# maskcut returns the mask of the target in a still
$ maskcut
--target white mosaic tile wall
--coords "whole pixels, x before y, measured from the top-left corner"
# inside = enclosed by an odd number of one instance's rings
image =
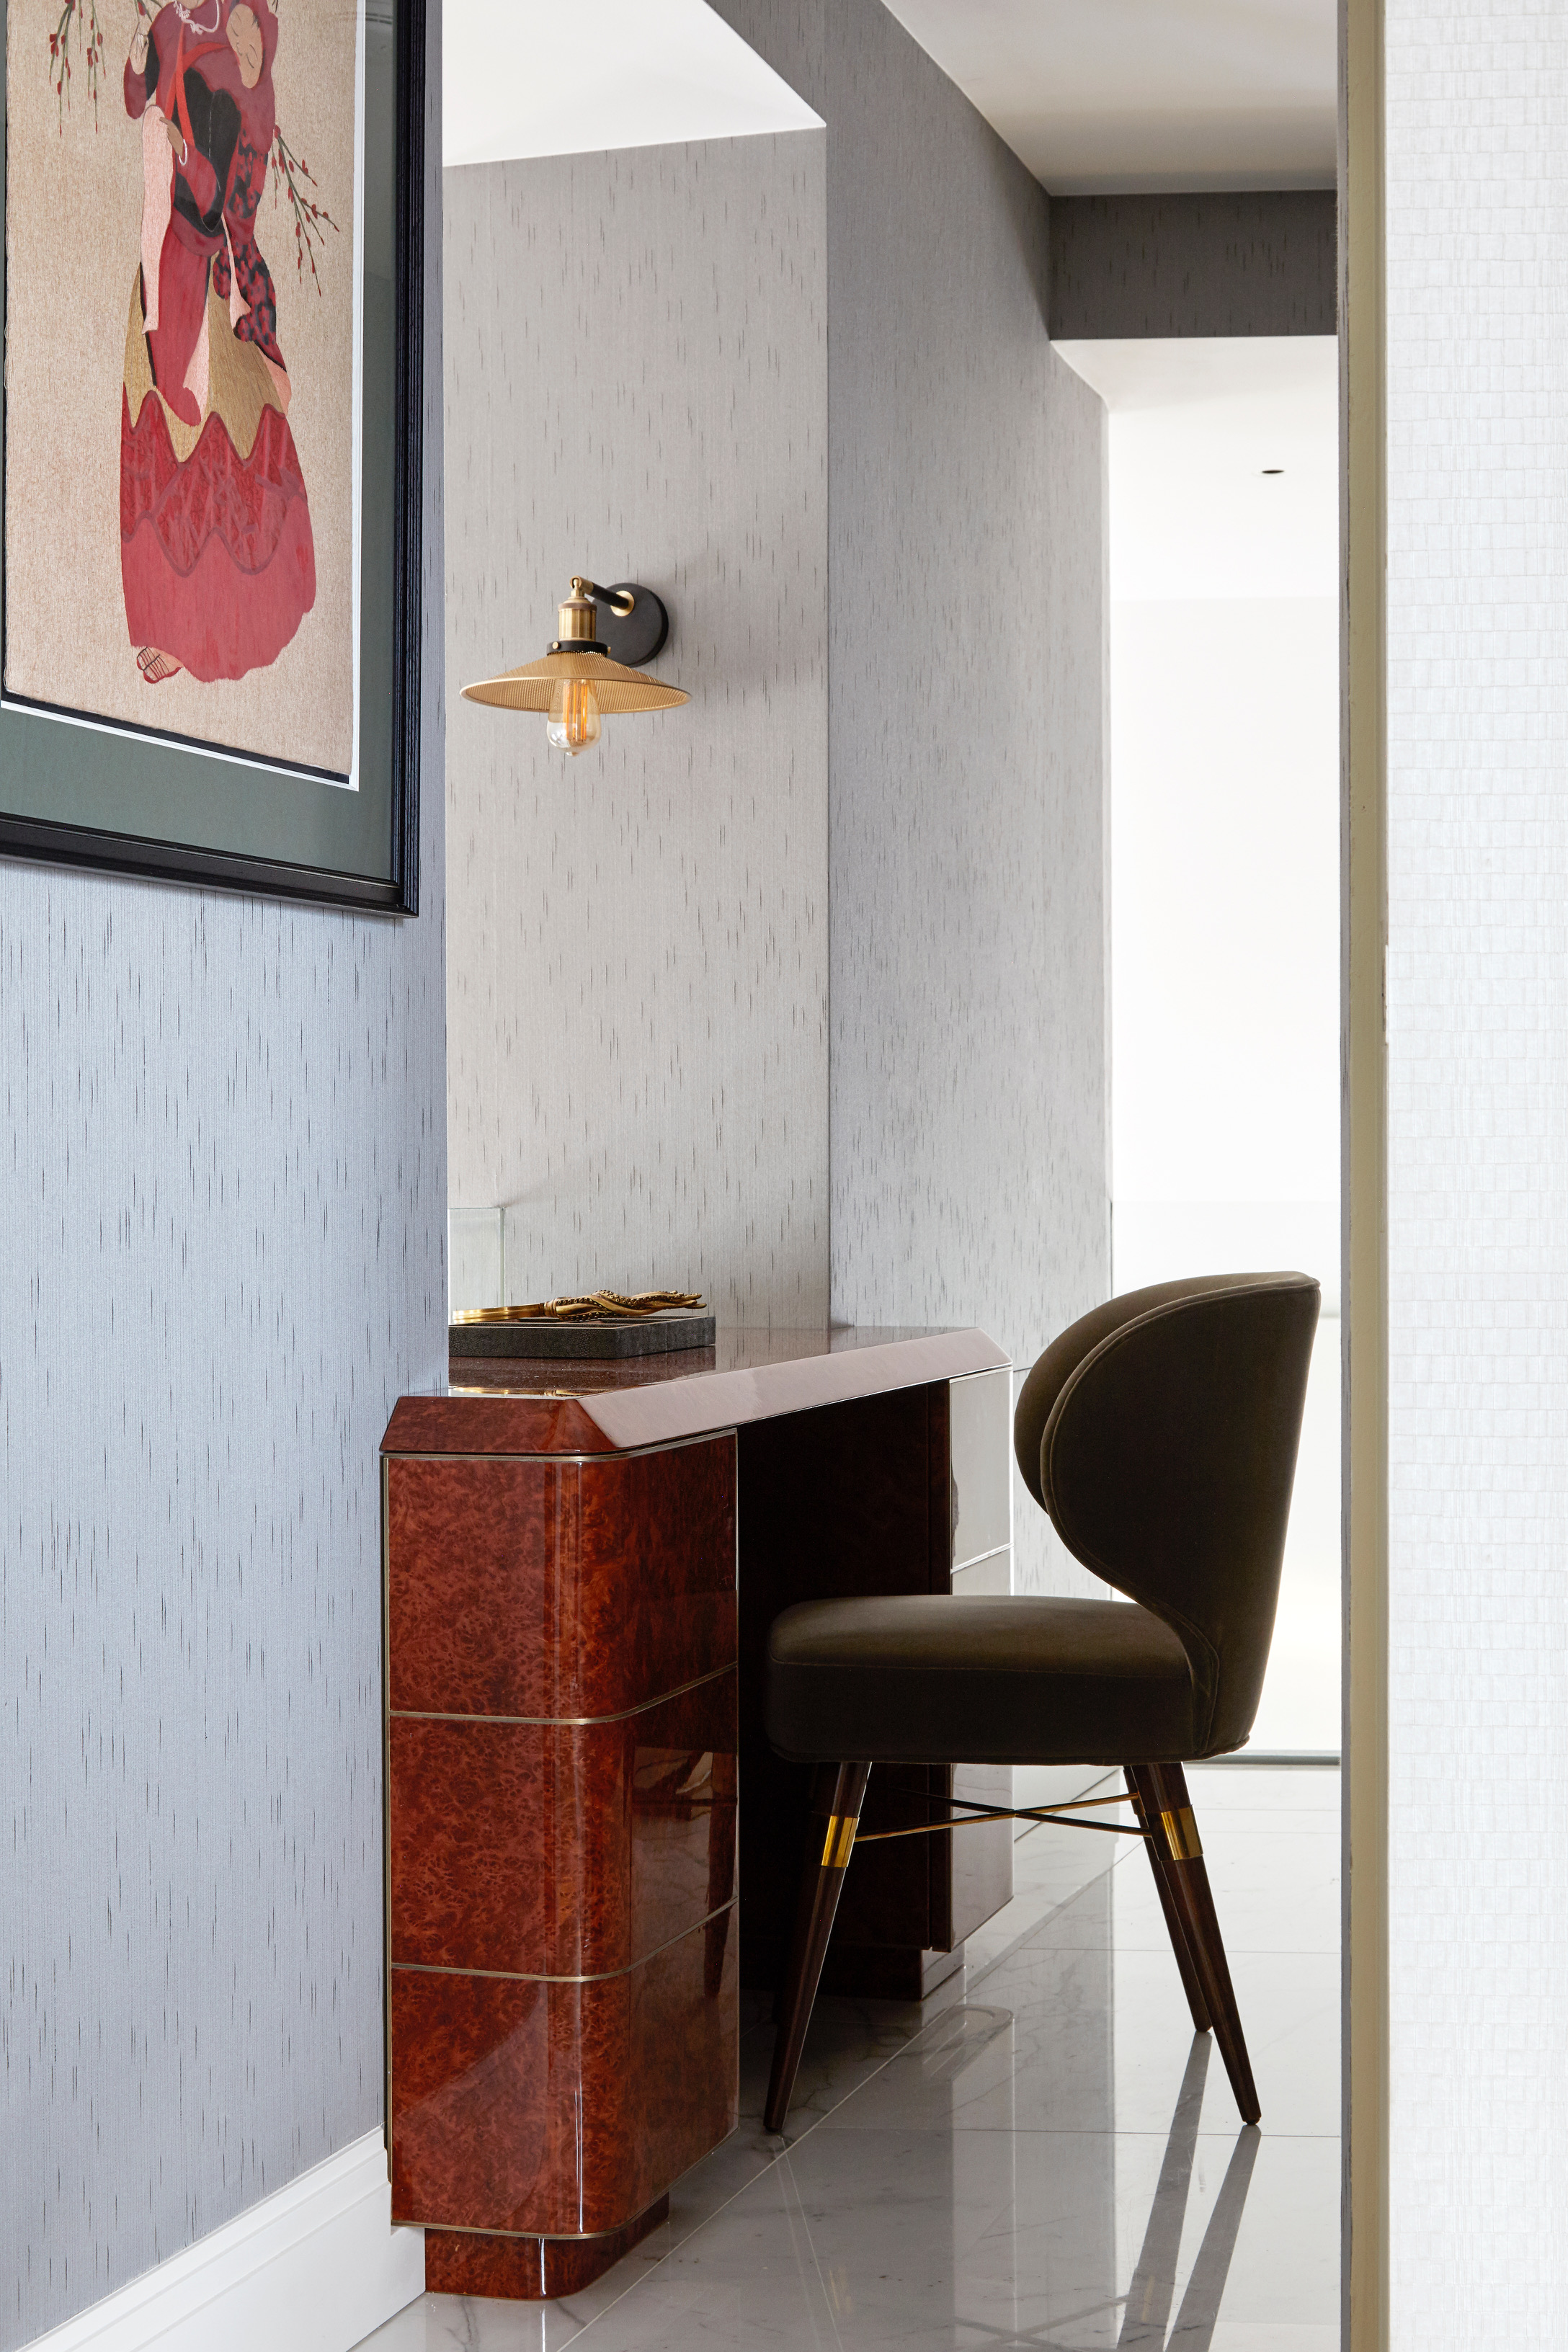
[[[1389,781],[1390,1792],[1392,2340],[1398,2352],[1568,2342],[1568,1862],[1551,1817],[1568,1757],[1568,17],[1517,0],[1389,0],[1386,16]]]

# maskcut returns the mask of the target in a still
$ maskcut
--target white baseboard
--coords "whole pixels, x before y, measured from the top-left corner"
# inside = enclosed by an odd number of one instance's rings
[[[392,2226],[385,2145],[379,2129],[357,2141],[223,2226],[35,2342],[27,2352],[347,2352],[425,2290],[424,2231]]]

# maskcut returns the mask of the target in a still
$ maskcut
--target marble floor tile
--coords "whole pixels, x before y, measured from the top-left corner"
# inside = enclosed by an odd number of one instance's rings
[[[1155,2131],[1168,2121],[1194,2035],[1174,1962],[1169,1952],[1027,1947],[997,1968],[903,2053],[825,2119],[823,2129],[852,2129],[861,2123],[945,2133],[969,2128],[1029,2131]],[[1236,1954],[1231,1969],[1267,2126],[1284,2133],[1332,2137],[1339,2132],[1339,1967],[1333,1954]],[[1237,2122],[1230,2088],[1217,2059],[1205,2089],[1205,2129],[1225,2130]]]
[[[1016,1841],[1014,1851],[1014,1899],[995,1917],[968,1937],[965,1946],[966,1975],[970,1983],[1051,1918],[1067,1911],[1086,1889],[1100,1882],[1133,1851],[1131,1843],[1088,1832],[1041,1826]]]
[[[1206,1847],[1222,1834],[1222,1828],[1284,1835],[1304,1832],[1337,1837],[1340,1826],[1336,1816],[1315,1808],[1282,1807],[1276,1811],[1266,1806],[1215,1806],[1194,1790],[1194,1808]]]
[[[782,2146],[801,2137],[966,1996],[966,1975],[960,1971],[922,2004],[824,1996],[814,2013],[811,2034],[803,2057],[785,2131],[782,2137],[763,2133],[762,2119],[774,2039],[771,2005],[742,2036],[738,2137],[757,2143],[772,2160]]]
[[[1188,1767],[1187,1779],[1194,1806],[1207,1836],[1216,1815],[1256,1828],[1312,1827],[1339,1832],[1341,1776],[1338,1770],[1311,1768],[1279,1769],[1220,1765]]]
[[[1338,2344],[1338,1774],[1195,1768],[1190,1776],[1265,2113],[1262,2131],[1242,2130],[1213,2040],[1193,2034],[1145,1859],[1136,1844],[1041,1830],[1017,1842],[1015,1902],[968,1945],[967,1968],[925,2005],[826,2000],[819,2004],[786,2136],[764,2134],[760,2111],[773,2035],[767,2002],[749,1996],[742,2009],[741,2128],[672,2190],[670,2221],[584,2294],[544,2306],[426,2295],[367,2341],[372,2352],[1328,2352]]]
[[[1336,2306],[1337,2156],[1331,2146],[1243,2132],[1213,2137],[1188,2131],[1169,2136],[967,2134],[946,2141],[932,2134],[814,2133],[586,2329],[583,2352],[675,2352],[707,2344],[732,2352],[812,2352],[897,2345],[901,2352],[951,2352],[951,2347],[1046,2343],[1073,2352],[1121,2346],[1196,2347],[1222,2312],[1237,2328],[1334,2324]],[[512,2337],[496,2334],[493,2352],[511,2352]],[[489,2333],[473,2340],[492,2352]]]
[[[1247,2322],[1232,2323],[1222,2318],[1206,2337],[1200,2339],[1205,2352],[1341,2352],[1342,2332],[1338,2321],[1321,2325],[1283,2323],[1263,2325]]]
[[[1227,1954],[1278,1950],[1337,1954],[1340,1944],[1340,1843],[1337,1831],[1238,1832],[1224,1822],[1205,1825],[1205,1859]],[[1131,1851],[1113,1873],[1113,1942],[1117,1950],[1171,1948],[1152,1870],[1142,1851]],[[1043,1917],[1033,1927],[1034,1940],[1064,1944],[1100,1943],[1106,1929],[1100,1909],[1088,1901],[1072,1900]]]
[[[581,2332],[593,2314],[579,2301],[538,2305],[426,2294],[364,2340],[364,2352],[555,2352]]]
[[[1266,1803],[1270,1810],[1301,1808],[1320,1811],[1337,1820],[1341,1800],[1341,1774],[1337,1768],[1312,1766],[1289,1767],[1261,1766],[1221,1759],[1212,1763],[1186,1767],[1187,1780],[1194,1797],[1201,1791],[1206,1803],[1221,1802],[1242,1808]]]

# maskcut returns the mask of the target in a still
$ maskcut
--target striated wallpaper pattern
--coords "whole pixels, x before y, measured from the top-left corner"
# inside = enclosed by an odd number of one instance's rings
[[[1045,330],[1047,201],[1013,156],[882,7],[852,5],[835,16],[834,79],[878,94],[872,131],[837,152],[830,174],[832,243],[831,705],[834,1307],[847,1321],[981,1322],[1022,1361],[1105,1293],[1109,1269],[1105,918],[1105,444],[1103,404],[1051,351]],[[925,168],[895,178],[893,158],[917,152]]]
[[[379,1441],[393,1400],[444,1370],[446,1182],[441,686],[439,8],[432,6],[426,340],[424,808],[420,917],[404,923],[0,863],[0,2347],[11,2352],[223,2222],[377,2124],[382,2109]]]
[[[1105,423],[1099,398],[1053,354],[1046,329],[1048,201],[979,116],[876,0],[722,0],[721,11],[826,119],[826,131],[456,171],[448,175],[451,1168],[455,1204],[508,1204],[508,1289],[519,1298],[594,1283],[700,1285],[726,1319],[984,1324],[1025,1364],[1109,1286],[1105,822]],[[676,623],[659,669],[697,694],[679,713],[607,723],[601,751],[569,766],[544,748],[542,724],[460,703],[460,682],[540,653],[575,568],[605,580],[639,574],[669,597]],[[1080,1581],[1019,1489],[1019,1574],[1034,1588]]]
[[[1026,1367],[1060,1328],[1106,1296],[1110,1282],[1108,1017],[1106,431],[1101,401],[1052,351],[1047,338],[1048,201],[1037,184],[878,0],[719,0],[720,12],[826,118],[828,193],[832,1306],[844,1322],[983,1325]],[[1020,1485],[1016,1491],[1017,1577],[1026,1590],[1095,1590],[1068,1559]]]
[[[521,1300],[590,1286],[700,1288],[727,1322],[820,1323],[827,1307],[826,427],[823,133],[806,132],[455,169],[447,174],[450,1156],[455,1206],[507,1205],[508,1291]],[[640,579],[666,599],[672,633],[654,668],[694,698],[676,711],[606,719],[600,747],[571,762],[547,748],[542,719],[463,702],[459,685],[542,655],[575,572],[605,583]]]
[[[447,173],[447,545],[443,554],[438,7],[431,10],[423,915],[406,925],[0,865],[0,1737],[6,1765],[0,1856],[0,2352],[26,2344],[374,2126],[381,2104],[380,1643],[375,1447],[392,1398],[442,1373],[448,1150],[454,1203],[508,1202],[513,1296],[601,1283],[700,1283],[729,1319],[981,1322],[1025,1361],[1106,1286],[1102,415],[1045,341],[1045,198],[875,0],[723,8],[828,119],[825,131]],[[545,751],[542,724],[451,701],[448,959],[443,924],[443,688],[540,653],[573,570],[659,588],[675,619],[659,670],[695,691],[685,712],[610,722],[601,752],[571,766]],[[1064,1580],[1038,1527],[1020,1517],[1023,1580]]]

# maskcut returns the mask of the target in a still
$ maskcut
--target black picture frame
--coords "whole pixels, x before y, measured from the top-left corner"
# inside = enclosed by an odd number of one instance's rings
[[[10,697],[0,699],[0,856],[393,915],[418,913],[421,695],[426,74],[426,0],[366,0],[367,35],[362,494],[359,791],[325,790],[306,774],[243,757],[226,758],[149,729],[73,724],[68,715]],[[0,85],[0,315],[4,315],[8,155]],[[391,26],[392,90],[374,71],[370,29]],[[89,821],[97,803],[135,811],[130,826]],[[383,262],[390,226],[390,279],[372,271],[372,252]],[[0,498],[5,459],[4,387],[0,384]],[[0,58],[8,34],[6,0],[0,0]]]

